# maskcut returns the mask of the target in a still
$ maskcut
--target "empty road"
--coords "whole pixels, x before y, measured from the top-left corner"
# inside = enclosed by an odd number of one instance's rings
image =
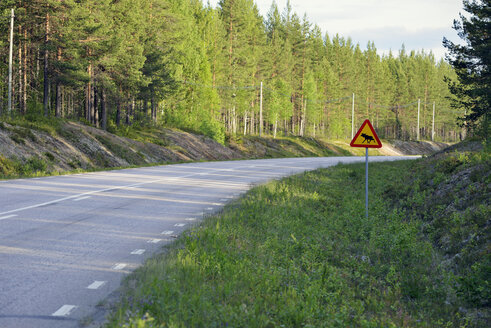
[[[193,163],[41,178],[0,181],[0,328],[78,327],[95,313],[97,304],[119,287],[122,278],[181,232],[204,217],[222,208],[224,204],[248,190],[252,185],[299,172],[334,165],[338,163],[363,162],[365,157],[334,157],[330,158],[304,158]],[[370,161],[400,160],[404,157],[370,157]]]

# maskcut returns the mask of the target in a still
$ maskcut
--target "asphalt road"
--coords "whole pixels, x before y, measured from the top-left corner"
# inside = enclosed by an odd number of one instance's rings
[[[119,287],[122,278],[181,232],[207,215],[219,210],[230,199],[238,197],[253,185],[298,172],[334,165],[340,162],[364,161],[364,157],[334,157],[330,158],[304,158],[194,163],[30,179],[0,181],[0,328],[78,327],[95,313],[97,304]],[[370,160],[399,160],[403,157],[371,157]]]

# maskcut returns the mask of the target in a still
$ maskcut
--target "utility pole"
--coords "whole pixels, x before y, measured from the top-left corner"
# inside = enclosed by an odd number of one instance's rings
[[[417,141],[421,140],[420,139],[420,99],[418,99],[418,107],[417,124]]]
[[[434,133],[435,127],[435,102],[433,102],[433,111],[432,128],[432,135],[431,140],[434,141],[434,137],[435,131]]]
[[[14,9],[12,9],[11,12],[10,41],[9,62],[9,68],[8,89],[8,113],[10,114],[12,111],[12,73],[13,53],[13,40],[14,20]]]
[[[262,136],[263,124],[263,112],[262,114],[263,108],[263,83],[261,80],[260,87],[260,105],[259,122],[259,134],[260,138]]]
[[[353,92],[352,97],[352,120],[351,118],[352,122],[352,130],[351,139],[355,138],[354,137],[354,107],[355,95]]]

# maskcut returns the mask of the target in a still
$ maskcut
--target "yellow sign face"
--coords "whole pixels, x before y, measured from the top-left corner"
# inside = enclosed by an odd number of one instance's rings
[[[382,144],[369,120],[365,120],[353,139],[350,144],[351,147],[378,148],[382,148]]]

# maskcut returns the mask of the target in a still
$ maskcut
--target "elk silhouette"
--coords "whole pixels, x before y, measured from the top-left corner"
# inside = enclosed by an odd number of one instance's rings
[[[361,136],[365,139],[362,142],[362,143],[367,142],[369,145],[371,141],[374,141],[374,138],[371,136],[364,133],[361,134]]]

